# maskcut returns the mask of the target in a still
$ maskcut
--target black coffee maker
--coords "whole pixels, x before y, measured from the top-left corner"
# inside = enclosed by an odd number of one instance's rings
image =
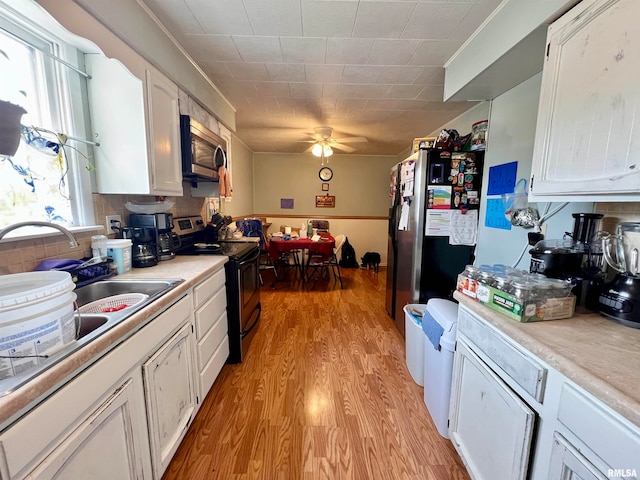
[[[137,268],[146,267],[157,265],[160,259],[159,227],[157,214],[130,214],[129,219],[129,227],[124,227],[123,232],[126,238],[131,238],[133,243],[132,254],[132,266]]]

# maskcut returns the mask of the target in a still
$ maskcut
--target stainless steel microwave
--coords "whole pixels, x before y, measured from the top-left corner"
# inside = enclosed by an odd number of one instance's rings
[[[183,179],[194,184],[198,182],[215,182],[219,180],[218,168],[227,166],[226,154],[227,148],[226,141],[203,125],[187,115],[180,115],[181,145]]]

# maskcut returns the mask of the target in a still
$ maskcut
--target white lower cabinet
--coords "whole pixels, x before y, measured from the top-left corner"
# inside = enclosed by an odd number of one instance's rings
[[[463,340],[458,339],[453,375],[454,381],[452,387],[452,405],[450,417],[449,434],[452,441],[474,479],[493,480],[517,480],[526,478],[535,419],[535,413],[472,351]]]
[[[144,420],[144,408],[141,409],[142,381],[137,370],[122,384],[66,438],[26,478],[43,480],[54,479],[130,480],[148,478],[150,474],[148,455],[146,424]]]
[[[458,336],[454,361],[449,419],[449,436],[474,480],[602,480],[610,478],[638,478],[640,474],[640,428],[613,410],[593,395],[532,353],[481,316],[460,304],[458,312]]]
[[[571,480],[575,479],[586,480],[607,480],[607,477],[602,474],[574,447],[561,435],[557,431],[554,436],[548,480]]]
[[[194,317],[196,340],[196,357],[198,376],[198,387],[200,402],[202,402],[211,388],[227,359],[229,354],[227,306],[225,283],[225,272],[223,268],[194,287]]]
[[[196,407],[196,397],[192,363],[194,338],[191,321],[182,327],[178,332],[154,353],[142,367],[144,380],[152,458],[155,478],[160,479],[185,434],[193,418]]]
[[[0,431],[0,476],[1,480],[44,479],[77,480],[159,480],[187,429],[195,410],[197,372],[194,366],[193,300],[190,295],[185,295],[112,350],[76,376],[11,425]]]

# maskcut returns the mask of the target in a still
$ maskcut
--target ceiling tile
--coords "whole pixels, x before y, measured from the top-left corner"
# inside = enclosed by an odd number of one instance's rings
[[[424,87],[421,85],[392,85],[389,91],[388,96],[389,98],[398,99],[413,99],[417,97],[422,91]]]
[[[407,65],[422,41],[418,40],[375,39],[373,46],[367,63],[371,65]]]
[[[342,79],[342,83],[349,84],[363,83],[370,84],[376,83],[384,67],[376,66],[345,65],[344,71]]]
[[[416,8],[411,17],[404,32],[402,33],[401,37],[411,39],[448,39],[460,22],[471,9],[471,4],[467,3],[432,3],[422,2],[417,4]],[[467,32],[467,37],[471,33]]]
[[[318,98],[322,97],[322,84],[302,83],[290,83],[290,89],[292,97],[309,97]]]
[[[426,107],[428,102],[423,100],[408,99],[404,100],[396,100],[395,109],[402,110],[422,110]]]
[[[355,94],[355,98],[365,98],[372,99],[385,98],[390,88],[390,85],[361,85],[356,88]]]
[[[261,63],[228,62],[226,66],[234,80],[250,80],[254,81],[267,80],[269,79],[265,66]]]
[[[198,22],[204,30],[204,33],[217,34],[250,35],[254,33],[251,27],[242,2],[235,0],[215,0],[215,8],[213,8],[210,0],[185,0],[189,10],[195,14]]]
[[[298,64],[268,63],[265,65],[269,75],[270,80],[274,81],[297,82],[301,82],[305,81],[305,68],[304,64]]]
[[[271,96],[278,97],[290,97],[290,88],[288,82],[256,82],[256,88],[259,95]]]
[[[353,1],[302,0],[303,35],[306,37],[351,37],[353,31],[358,3]]]
[[[199,34],[206,33],[199,22],[191,9],[187,5],[184,0],[148,0],[149,5],[162,21],[176,28],[181,34]]]
[[[300,0],[280,0],[267,2],[263,0],[242,0],[255,35],[272,36],[302,36],[302,29]]]
[[[307,64],[305,67],[306,82],[321,83],[340,83],[342,79],[344,67],[343,65],[313,65]]]
[[[227,81],[233,79],[230,73],[226,67],[226,62],[200,62],[201,68],[210,76],[214,83]]]
[[[323,97],[334,97],[338,99],[343,98],[353,98],[357,89],[357,85],[333,84],[325,84],[323,87]]]
[[[423,89],[417,96],[416,98],[421,100],[434,101],[442,101],[444,94],[444,87],[442,86],[426,85]]]
[[[423,84],[443,85],[444,83],[445,72],[443,67],[437,66],[439,67],[422,67],[422,72],[419,74],[414,83],[419,84]]]
[[[285,63],[304,63],[325,64],[326,39],[322,38],[306,38],[284,37],[280,39]]]
[[[367,101],[365,109],[368,110],[392,110],[396,103],[396,101],[391,99],[371,99]]]
[[[346,98],[338,98],[336,104],[336,109],[340,111],[362,110],[366,105],[367,101],[366,99]]]
[[[416,2],[401,2],[377,1],[375,2],[360,2],[357,13],[353,36],[367,38],[399,38],[406,27],[407,23],[414,8]]]
[[[377,80],[377,83],[384,84],[396,84],[400,85],[405,84],[410,84],[414,83],[423,70],[421,67],[397,66],[386,66],[384,67],[380,67],[382,70],[381,74]]]
[[[459,41],[441,40],[423,40],[417,48],[413,57],[409,63],[412,65],[435,66],[442,66],[455,52],[459,47],[461,43]]]
[[[461,21],[451,34],[449,39],[466,41],[469,37],[484,21],[495,8],[499,4],[499,0],[487,3],[480,3],[473,5],[469,12]]]
[[[332,64],[365,64],[368,60],[374,39],[349,38],[327,38],[326,62]]]
[[[185,47],[188,49],[191,55],[195,60],[208,61],[240,61],[241,58],[230,36],[204,35],[195,35],[189,34],[184,37],[186,43]]]
[[[271,62],[277,63],[283,61],[283,57],[279,39],[275,37],[243,36],[234,36],[231,37],[243,61],[248,62],[262,62],[260,63]]]

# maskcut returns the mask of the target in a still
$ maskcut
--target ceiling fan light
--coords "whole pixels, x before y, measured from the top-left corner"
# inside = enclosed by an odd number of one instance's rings
[[[322,156],[323,148],[321,144],[317,143],[312,147],[312,154],[317,157],[321,157]]]
[[[330,146],[331,145],[325,144],[323,147],[324,156],[327,157],[332,156],[334,152]]]

